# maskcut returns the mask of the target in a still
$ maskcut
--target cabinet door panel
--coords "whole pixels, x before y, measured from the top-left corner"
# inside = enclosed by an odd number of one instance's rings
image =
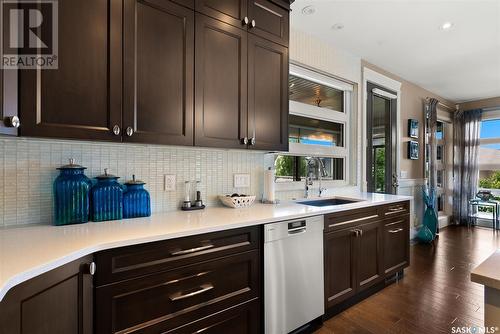
[[[248,91],[249,136],[255,139],[255,144],[250,148],[265,150],[288,151],[288,49],[280,45],[249,34],[248,67],[248,80],[249,84]]]
[[[325,309],[330,307],[352,296],[356,293],[355,260],[356,255],[355,251],[357,239],[353,230],[349,229],[324,234],[324,241],[325,265]]]
[[[193,145],[193,84],[194,62],[194,14],[192,10],[165,0],[127,0],[125,10],[125,95],[123,134],[125,141],[180,145]],[[131,137],[126,132],[129,126],[135,131]]]
[[[92,276],[86,273],[87,266],[92,260],[92,256],[87,256],[41,275],[19,285],[10,290],[0,304],[0,334],[29,334],[36,333],[40,334],[69,333],[89,334],[93,333],[93,284]]]
[[[59,19],[58,26],[59,40],[58,69],[36,70],[20,70],[20,87],[19,106],[21,123],[20,134],[24,136],[36,136],[87,139],[120,140],[121,136],[115,136],[112,131],[113,125],[121,125],[121,99],[122,83],[121,79],[122,63],[122,5],[120,0],[90,0],[84,1],[62,0],[58,2]],[[86,27],[81,29],[76,27]]]
[[[195,145],[200,146],[208,146],[230,148],[247,148],[241,144],[241,139],[247,136],[247,32],[197,13],[196,22],[196,68],[195,99],[196,103],[195,118]]]
[[[409,217],[407,216],[390,221],[386,221],[384,225],[384,271],[387,276],[403,269],[409,265],[409,242],[410,238],[409,233]]]
[[[246,29],[247,25],[243,21],[247,14],[247,0],[196,0],[196,10],[206,15],[232,25],[239,28]]]
[[[382,254],[383,250],[382,245],[382,230],[383,224],[379,221],[376,222],[364,224],[358,227],[363,233],[358,237],[359,241],[359,250],[357,256],[357,277],[358,287],[360,291],[373,285],[383,279],[383,258]]]
[[[249,28],[249,32],[269,40],[283,45],[288,47],[289,41],[289,11],[267,0],[249,0],[248,15],[250,20],[254,20],[256,26]]]

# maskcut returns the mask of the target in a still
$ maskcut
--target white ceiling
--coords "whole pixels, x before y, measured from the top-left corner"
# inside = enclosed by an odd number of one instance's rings
[[[337,47],[348,51],[370,62],[449,100],[460,102],[500,96],[500,0],[374,0],[342,0],[320,1],[296,0],[292,6],[291,24],[293,28],[306,32],[322,39]],[[314,6],[315,13],[311,15],[304,15],[301,10],[308,5]],[[448,21],[454,24],[448,32],[440,29],[441,25]],[[332,26],[338,23],[345,25],[342,30],[332,30]]]

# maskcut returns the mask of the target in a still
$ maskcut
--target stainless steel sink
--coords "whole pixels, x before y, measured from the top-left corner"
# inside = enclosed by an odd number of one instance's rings
[[[332,206],[341,205],[354,203],[364,201],[362,200],[357,199],[337,198],[331,198],[327,199],[317,200],[304,201],[300,201],[296,203],[301,204],[305,205],[319,207]]]

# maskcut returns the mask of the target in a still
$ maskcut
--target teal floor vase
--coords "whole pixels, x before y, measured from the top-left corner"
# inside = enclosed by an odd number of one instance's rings
[[[428,191],[423,187],[423,198],[425,206],[425,210],[423,219],[423,223],[416,236],[419,241],[425,243],[431,243],[435,238],[437,230],[438,222],[438,217],[435,208],[435,192],[433,188]]]

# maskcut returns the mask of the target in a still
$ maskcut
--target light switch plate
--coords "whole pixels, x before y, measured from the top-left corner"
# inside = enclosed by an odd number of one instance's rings
[[[234,188],[249,188],[250,186],[250,174],[234,174]]]
[[[164,175],[164,191],[175,191],[176,189],[176,175]]]
[[[402,179],[404,179],[408,178],[408,172],[405,170],[401,170],[400,175]]]

